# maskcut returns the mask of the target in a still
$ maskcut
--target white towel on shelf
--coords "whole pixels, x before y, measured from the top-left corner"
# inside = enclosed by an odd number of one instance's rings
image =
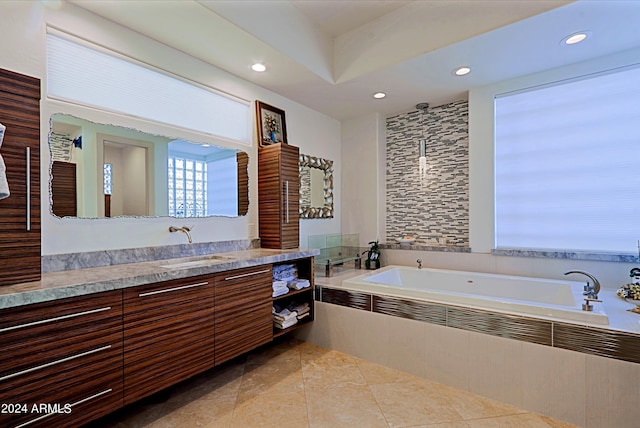
[[[291,319],[296,318],[298,314],[294,311],[291,311],[286,308],[282,310],[277,312],[276,311],[272,309],[273,317],[274,320],[281,321],[287,321]]]
[[[272,286],[273,290],[279,290],[277,289],[287,288],[288,285],[287,281],[274,280],[272,283]]]
[[[291,319],[283,322],[275,321],[274,319],[274,326],[275,326],[280,329],[285,329],[294,325],[297,324],[298,320],[297,318],[293,318]]]
[[[305,288],[310,287],[310,281],[306,279],[297,279],[290,281],[287,283],[288,287],[294,290],[299,290]]]
[[[286,294],[290,291],[289,290],[288,288],[286,288],[282,289],[274,290],[272,294],[272,297],[278,297]]]
[[[10,196],[10,192],[6,176],[6,169],[4,161],[0,153],[0,199],[4,199]],[[3,124],[0,123],[0,147],[2,146],[2,142],[4,137],[4,135],[6,128]]]

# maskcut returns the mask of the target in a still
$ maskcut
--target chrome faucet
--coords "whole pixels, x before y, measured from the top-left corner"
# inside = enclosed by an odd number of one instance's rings
[[[578,270],[570,271],[564,273],[564,275],[572,274],[576,273],[584,275],[588,277],[593,283],[591,286],[588,280],[587,283],[584,287],[584,291],[583,295],[587,296],[589,298],[594,299],[598,299],[598,295],[601,287],[599,281],[592,275],[586,272]]]
[[[192,243],[192,239],[190,233],[194,226],[184,226],[180,227],[170,226],[169,228],[169,232],[171,233],[178,232],[182,232],[186,234],[188,239],[188,243]]]

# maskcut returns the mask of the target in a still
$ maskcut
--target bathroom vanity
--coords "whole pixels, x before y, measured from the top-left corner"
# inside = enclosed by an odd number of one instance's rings
[[[12,427],[79,426],[247,352],[313,320],[313,258],[317,251],[256,249],[227,253],[220,257],[205,256],[48,273],[44,273],[41,281],[0,288],[0,396],[0,426]],[[272,299],[272,267],[280,263],[295,264],[300,278],[310,279],[311,287]],[[275,300],[286,303],[294,300],[311,305],[311,316],[285,331],[273,328],[271,308]]]

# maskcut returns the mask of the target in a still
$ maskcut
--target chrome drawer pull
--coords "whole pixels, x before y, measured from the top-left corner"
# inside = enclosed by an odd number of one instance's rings
[[[112,392],[112,388],[107,390],[103,391],[81,400],[71,404],[70,405],[71,409],[75,406],[83,403],[108,393]],[[19,428],[24,427],[36,422],[44,419],[58,413],[49,413],[24,423],[15,427],[15,428]]]
[[[31,148],[26,146],[26,231],[31,231],[31,206],[30,208],[31,200]]]
[[[201,286],[206,285],[208,285],[208,282],[201,282],[203,283],[199,283],[188,285],[171,288],[164,289],[156,291],[149,292],[139,293],[139,297],[143,297],[153,295],[169,292],[177,291]]]
[[[106,350],[112,347],[112,345],[108,345],[103,347],[95,349],[78,354],[58,360],[27,369],[1,377],[0,381],[3,381],[38,370],[49,367],[66,362],[89,355]]]
[[[285,199],[286,203],[285,205],[286,219],[285,223],[287,224],[290,222],[289,211],[289,180],[285,181]]]
[[[231,280],[246,277],[260,274],[264,273],[268,273],[270,271],[269,269],[265,269],[265,270],[258,271],[244,274],[237,275],[225,278],[224,280]]]
[[[24,328],[47,323],[71,318],[85,315],[97,313],[110,310],[111,306],[102,308],[71,314],[33,322],[0,329],[0,333],[13,330]]]
[[[69,405],[73,407],[101,396],[109,393],[114,391],[110,388],[106,390],[85,398]]]

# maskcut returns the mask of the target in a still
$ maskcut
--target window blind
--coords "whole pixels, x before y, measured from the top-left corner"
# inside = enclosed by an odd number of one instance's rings
[[[47,34],[47,94],[51,97],[173,125],[215,135],[250,145],[249,131],[250,125],[249,102],[237,99],[148,68],[122,58],[54,34]]]
[[[640,230],[640,68],[634,67],[498,97],[495,101],[495,216],[496,248],[572,250],[624,253],[636,253]]]

